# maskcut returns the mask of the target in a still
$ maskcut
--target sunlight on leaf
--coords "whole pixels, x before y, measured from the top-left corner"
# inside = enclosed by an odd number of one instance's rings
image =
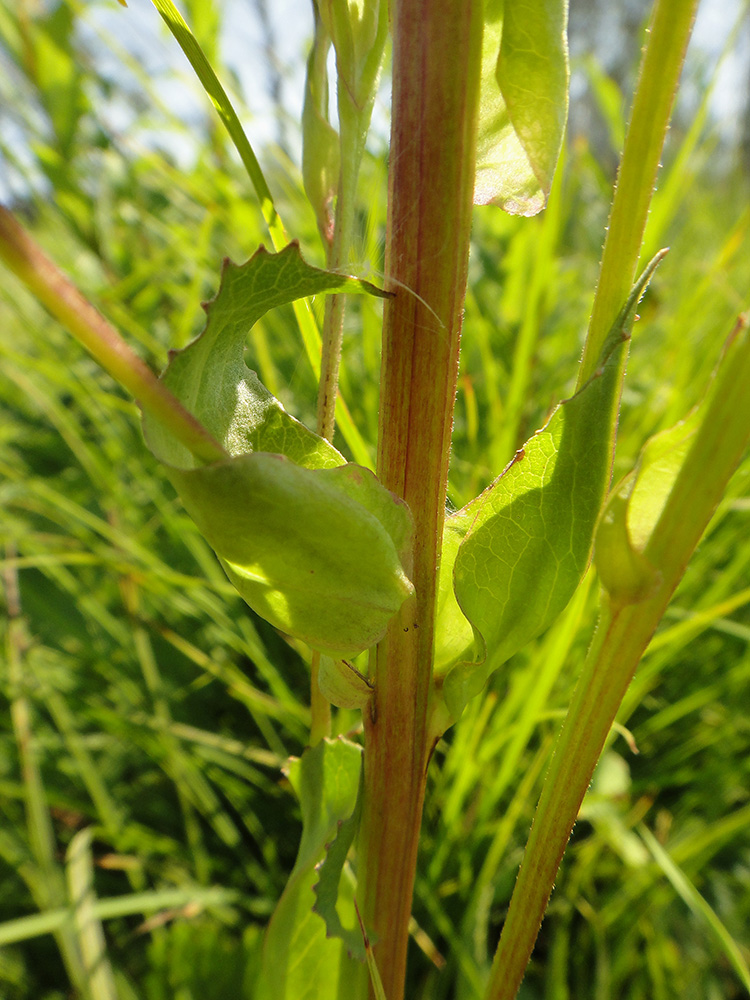
[[[491,672],[552,623],[570,599],[588,565],[596,523],[609,482],[624,355],[637,304],[660,258],[648,264],[611,330],[595,374],[579,393],[557,406],[546,425],[527,442],[497,480],[484,493],[446,520],[438,599],[435,671],[450,716],[458,718],[467,702],[481,690]]]
[[[225,263],[219,295],[206,307],[209,320],[203,333],[183,350],[173,354],[162,381],[220,442],[232,457],[229,461],[196,467],[197,461],[161,424],[144,415],[144,432],[151,450],[166,466],[184,505],[221,560],[228,575],[250,607],[278,628],[339,660],[350,658],[380,640],[390,619],[413,589],[402,568],[399,556],[410,538],[411,518],[405,505],[382,487],[370,471],[346,462],[335,448],[291,417],[245,365],[244,346],[248,330],[267,310],[302,296],[333,290],[378,292],[367,283],[309,267],[294,243],[277,255],[262,248],[243,266]]]
[[[482,72],[477,149],[477,167],[474,204],[498,204],[508,213],[529,216],[537,214],[546,204],[562,142],[568,107],[567,3],[563,0],[549,0],[533,5],[515,0],[485,0],[485,20],[482,59]]]

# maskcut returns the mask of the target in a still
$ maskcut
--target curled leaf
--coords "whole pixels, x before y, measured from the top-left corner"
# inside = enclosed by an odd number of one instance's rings
[[[401,553],[409,543],[412,522],[407,508],[366,469],[347,463],[333,446],[290,416],[244,363],[244,345],[248,330],[268,309],[306,295],[335,290],[374,291],[366,283],[309,267],[295,243],[275,255],[261,249],[243,266],[225,263],[219,293],[207,307],[208,320],[204,332],[182,351],[174,353],[162,378],[172,392],[223,446],[231,458],[204,466],[162,425],[144,415],[144,431],[151,450],[164,463],[184,505],[221,560],[226,572],[248,604],[277,628],[338,659],[350,658],[382,638],[388,622],[414,589],[401,568]]]
[[[304,260],[295,241],[278,253],[269,253],[262,245],[243,266],[225,259],[217,297],[204,306],[208,320],[202,333],[183,350],[170,353],[170,363],[161,378],[171,391],[233,457],[254,451],[278,452],[301,464],[314,468],[342,464],[344,460],[333,447],[291,417],[245,364],[244,351],[248,332],[261,317],[271,309],[303,297],[332,292],[365,293],[382,296],[387,295],[368,282],[315,268]],[[147,443],[157,458],[166,464],[183,470],[199,464],[188,450],[177,442],[165,427],[144,414],[143,425]]]
[[[346,660],[335,660],[327,656],[321,656],[318,677],[319,687],[324,696],[330,703],[339,708],[354,709],[364,709],[371,699],[373,691],[373,686],[370,681]]]

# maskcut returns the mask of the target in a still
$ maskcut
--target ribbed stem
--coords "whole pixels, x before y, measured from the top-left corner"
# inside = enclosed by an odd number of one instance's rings
[[[386,272],[397,295],[385,305],[379,437],[378,473],[384,485],[407,501],[415,520],[413,562],[406,568],[415,585],[417,598],[404,606],[375,653],[376,690],[372,712],[365,720],[365,795],[360,848],[360,907],[366,927],[376,941],[375,956],[388,1000],[403,998],[409,921],[427,765],[431,748],[426,745],[425,725],[431,671],[437,572],[440,556],[462,313],[466,282],[474,175],[475,137],[481,55],[482,5],[478,0],[397,0],[393,5],[393,97]]]

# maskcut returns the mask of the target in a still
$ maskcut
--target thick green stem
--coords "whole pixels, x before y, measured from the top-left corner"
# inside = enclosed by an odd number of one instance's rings
[[[472,202],[483,5],[477,0],[448,0],[440,5],[423,0],[397,0],[393,5],[393,106],[385,278],[399,291],[385,304],[378,465],[381,482],[407,501],[416,522],[413,561],[406,569],[416,586],[416,600],[406,602],[375,654],[375,693],[372,710],[365,718],[365,796],[360,845],[359,900],[365,925],[376,940],[375,956],[388,1000],[400,1000],[403,996],[409,921],[427,764],[432,748],[426,745],[426,715],[431,671],[437,571],[440,555],[462,313],[466,281]]]
[[[315,746],[323,739],[331,736],[331,706],[320,689],[318,681],[320,666],[320,652],[313,651],[311,661],[311,698],[310,702],[311,714],[310,737],[310,746]]]
[[[590,378],[596,366],[606,336],[633,284],[665,137],[686,50],[699,0],[657,0],[650,23],[648,43],[643,58],[608,227],[598,284],[578,381],[578,389]]]

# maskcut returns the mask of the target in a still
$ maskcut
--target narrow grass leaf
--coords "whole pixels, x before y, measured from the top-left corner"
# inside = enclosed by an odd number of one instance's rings
[[[236,112],[209,61],[187,24],[171,0],[153,0],[154,5],[185,54],[226,127],[251,181],[259,200],[263,216],[268,226],[275,247],[279,249],[285,241],[284,229],[274,205],[272,196],[255,154],[243,129]]]
[[[639,823],[638,832],[664,874],[680,897],[694,914],[705,922],[717,941],[723,953],[750,996],[750,969],[734,939],[715,912],[646,826]]]
[[[117,1000],[117,993],[112,968],[108,957],[106,943],[101,923],[94,911],[95,897],[91,846],[92,836],[90,826],[75,834],[68,848],[66,856],[67,882],[73,910],[73,922],[89,989],[93,1000]]]
[[[219,887],[195,887],[186,889],[168,889],[125,895],[97,900],[93,906],[93,917],[100,921],[136,915],[143,915],[185,907],[197,907],[201,909],[226,906],[237,901],[236,891]],[[56,932],[70,923],[73,918],[73,910],[69,907],[55,909],[5,922],[0,925],[0,946],[6,946]]]

